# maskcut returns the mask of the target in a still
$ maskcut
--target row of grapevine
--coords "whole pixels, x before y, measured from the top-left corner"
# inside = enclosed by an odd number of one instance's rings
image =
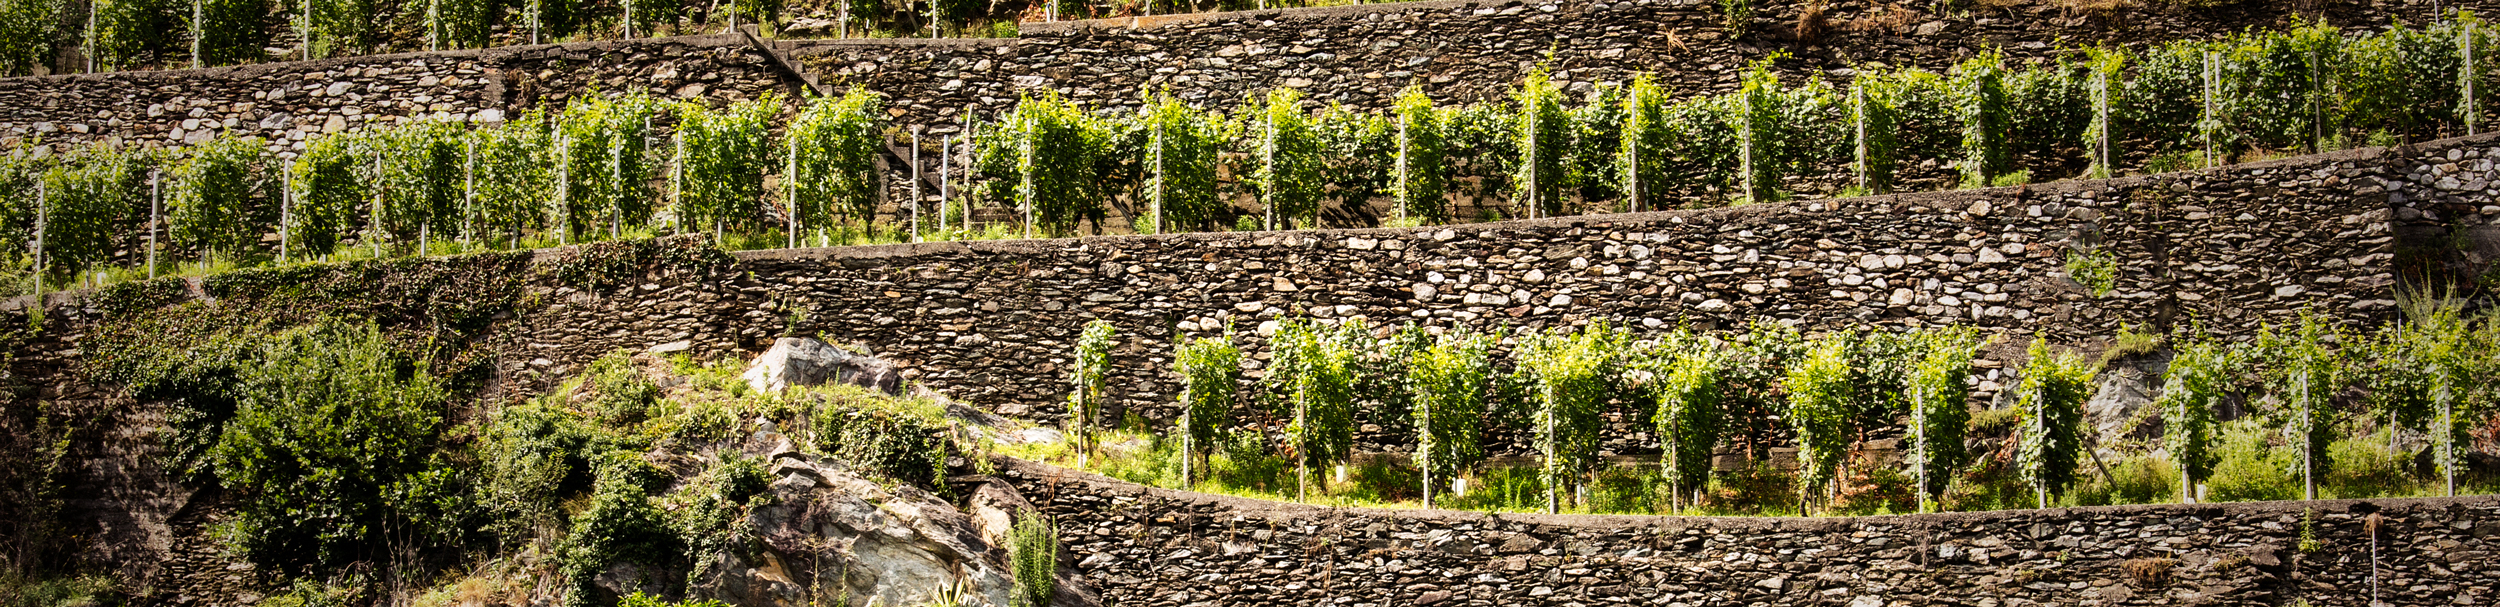
[[[659,230],[799,233],[827,228],[846,216],[866,222],[882,195],[873,159],[884,135],[877,96],[856,90],[845,96],[812,100],[801,108],[788,138],[771,133],[784,104],[771,96],[718,109],[691,103],[668,103],[646,96],[583,96],[556,114],[527,113],[507,122],[477,125],[424,120],[315,138],[291,161],[275,157],[264,140],[228,134],[185,149],[132,151],[93,145],[58,154],[39,144],[13,150],[0,168],[0,190],[10,195],[0,231],[11,243],[41,242],[40,257],[12,265],[72,277],[122,253],[180,260],[218,259],[238,263],[319,259],[358,245],[369,255],[407,254],[456,240],[467,246],[527,246],[615,238]],[[767,198],[767,175],[784,175],[778,198]]]
[[[1267,340],[1271,356],[1263,380],[1242,384],[1244,354],[1228,334],[1179,342],[1174,371],[1183,377],[1181,458],[1205,477],[1208,457],[1236,434],[1285,456],[1301,470],[1348,462],[1357,424],[1370,423],[1409,437],[1428,505],[1439,484],[1481,463],[1497,430],[1527,437],[1540,461],[1548,511],[1561,507],[1565,488],[1586,484],[1603,464],[1598,456],[1608,421],[1647,420],[1655,434],[1669,508],[1697,502],[1721,448],[1761,459],[1773,443],[1796,447],[1801,502],[1830,508],[1854,453],[1870,432],[1891,429],[1902,433],[1903,464],[1921,503],[1937,498],[1984,455],[1972,449],[1973,359],[1983,340],[1970,328],[1835,332],[1811,337],[1765,322],[1738,333],[1702,334],[1681,330],[1642,337],[1598,322],[1576,330],[1515,334],[1376,328],[1357,319],[1333,324],[1288,318]],[[2500,365],[2484,352],[2500,344],[2500,322],[2461,317],[2453,309],[2428,312],[2414,322],[2368,334],[2344,331],[2316,316],[2235,344],[2185,334],[2153,409],[2187,497],[2212,473],[2219,436],[2214,421],[2229,402],[2247,423],[2275,430],[2297,455],[2310,499],[2332,462],[2325,447],[2330,438],[2363,427],[2425,430],[2451,493],[2475,428],[2494,413]],[[2094,475],[2094,448],[2117,448],[2083,419],[2101,364],[2035,338],[2007,387],[2016,422],[2002,453],[2031,494],[2023,502],[2045,506]]]
[[[91,0],[85,2],[14,0],[0,4],[0,33],[9,36],[0,46],[0,75],[23,75],[48,64],[62,50],[73,49],[88,62],[59,69],[93,71],[230,65],[270,60],[308,59],[414,49],[433,50],[486,47],[500,28],[510,43],[532,43],[596,37],[651,35],[663,26],[691,32],[709,21],[726,21],[734,10],[748,22],[779,15],[778,2],[747,0],[728,7],[674,0]],[[292,47],[288,53],[273,55],[270,47]]]
[[[1467,200],[1485,217],[1528,217],[1780,198],[1806,177],[1847,173],[1859,192],[1885,192],[1912,181],[1904,172],[1924,158],[1959,167],[1965,184],[2003,183],[2071,164],[2093,174],[2252,150],[2327,149],[2360,137],[2409,139],[2474,128],[2485,63],[2463,71],[2464,42],[2488,39],[2468,15],[2447,25],[2346,36],[2320,26],[2161,46],[2142,53],[2094,50],[2082,58],[2015,69],[1986,52],[1945,73],[1865,69],[1846,87],[1781,81],[1767,58],[1747,68],[1738,92],[1676,99],[1645,75],[1624,86],[1601,86],[1575,107],[1542,71],[1532,71],[1506,101],[1445,108],[1412,86],[1383,114],[1314,104],[1290,88],[1252,95],[1231,115],[1191,107],[1163,92],[1148,91],[1141,112],[1094,112],[1049,92],[1023,99],[1008,114],[967,122],[963,134],[914,144],[914,168],[937,168],[941,197],[935,210],[916,199],[895,208],[917,238],[925,224],[963,218],[939,237],[967,233],[980,204],[1017,216],[1027,236],[1074,234],[1089,224],[1099,232],[1117,210],[1139,231],[1436,223],[1457,220]],[[891,138],[875,94],[854,92],[809,101],[781,126],[782,103],[766,98],[719,109],[640,96],[583,96],[554,115],[531,114],[476,129],[425,122],[319,138],[287,169],[248,169],[255,185],[224,190],[239,234],[274,221],[278,257],[317,258],[352,240],[382,255],[389,244],[486,237],[564,243],[658,229],[758,236],[780,231],[784,247],[850,224],[869,234],[887,198],[875,148]],[[1375,199],[1389,200],[1389,217],[1370,216]],[[113,217],[145,217],[106,200]],[[916,163],[931,142],[937,162]],[[119,156],[102,150],[63,157]]]
[[[49,0],[0,1],[0,75],[25,74],[51,60],[60,46],[74,47],[93,64],[71,67],[88,71],[249,63],[275,59],[307,59],[399,50],[481,48],[494,43],[534,43],[716,31],[730,23],[765,24],[767,32],[793,17],[783,0],[736,0],[728,3],[669,0],[95,0],[79,3]],[[996,4],[953,0],[891,3],[847,0],[829,6],[835,27],[815,35],[829,37],[1014,36],[1011,24],[1038,6],[1042,20],[1311,5],[1307,0],[1217,0],[1031,0]],[[273,57],[268,47],[293,47],[293,53]]]

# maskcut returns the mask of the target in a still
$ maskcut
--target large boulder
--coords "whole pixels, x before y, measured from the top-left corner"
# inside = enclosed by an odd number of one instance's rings
[[[742,377],[753,390],[762,393],[778,392],[793,386],[823,385],[829,383],[857,385],[890,394],[900,394],[902,384],[900,374],[892,363],[879,358],[857,354],[812,338],[785,337],[777,340],[773,346],[751,364]]]
[[[994,605],[1006,605],[1013,585],[1006,544],[991,537],[996,520],[1009,518],[1004,512],[968,516],[945,499],[907,485],[888,485],[851,474],[841,465],[795,455],[774,461],[770,503],[753,509],[749,519],[764,550],[737,556],[723,554],[693,580],[692,594],[744,605],[865,604],[912,605],[925,604],[939,588],[962,584]],[[1031,506],[1005,484],[984,483],[973,489],[983,509],[1023,509]],[[1064,571],[1060,572],[1059,607],[1091,607],[1097,600],[1078,578]]]

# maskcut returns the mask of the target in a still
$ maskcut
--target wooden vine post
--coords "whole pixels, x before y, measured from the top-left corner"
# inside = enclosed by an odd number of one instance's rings
[[[2461,104],[2461,119],[2469,136],[2476,134],[2477,110],[2475,85],[2477,77],[2473,39],[2474,35],[2474,22],[2466,21],[2460,37],[2459,45],[2463,56],[2459,76],[2462,95]]]
[[[1151,130],[1150,141],[1154,174],[1154,188],[1152,192],[1152,231],[1159,234],[1163,232],[1163,222],[1165,191],[1167,187],[1162,132],[1162,121],[1158,119],[1150,120]]]
[[[1032,119],[1018,111],[1022,140],[1021,192],[1025,214],[1025,239],[1034,239],[1035,206],[1035,185],[1033,179],[1033,158],[1034,148]]]
[[[920,242],[920,231],[922,194],[920,188],[922,176],[921,175],[919,129],[916,125],[909,133],[910,143],[909,165],[910,173],[910,193],[911,199],[909,224],[912,242]]]
[[[796,248],[799,215],[797,193],[798,137],[786,137],[786,164],[783,187],[785,203],[785,248]],[[871,222],[863,221],[863,232],[867,231]]]
[[[1261,190],[1262,196],[1262,206],[1265,214],[1266,224],[1265,229],[1272,231],[1278,229],[1273,192],[1278,184],[1275,159],[1277,130],[1273,105],[1274,101],[1270,99],[1270,106],[1266,111],[1266,132],[1263,154],[1267,182]]]
[[[150,213],[147,225],[147,275],[150,280],[155,279],[157,273],[158,239],[157,233],[160,228],[161,204],[161,171],[151,169],[149,178],[150,188]]]
[[[1408,121],[1402,114],[1398,122],[1397,144],[1398,148],[1395,162],[1396,178],[1396,185],[1398,192],[1396,203],[1396,216],[1400,226],[1407,224],[1407,206],[1412,195],[1409,189],[1409,153],[1411,145]],[[1429,480],[1426,484],[1429,493]],[[1429,506],[1428,496],[1425,504]]]
[[[473,244],[474,201],[475,195],[475,161],[474,138],[465,138],[464,143],[464,177],[462,210],[461,247],[464,251]]]

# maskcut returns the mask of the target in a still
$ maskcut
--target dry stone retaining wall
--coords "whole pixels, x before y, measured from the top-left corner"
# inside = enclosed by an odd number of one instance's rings
[[[1538,515],[1313,507],[1150,488],[1041,464],[1009,462],[998,475],[1058,522],[1066,556],[1108,604],[1142,607],[1269,605],[1420,606],[1576,606],[1630,604],[1696,607],[1791,605],[2014,607],[2028,605],[2369,605],[2374,583],[2386,605],[2491,605],[2500,586],[2500,500],[2492,497],[2100,507],[1829,519]],[[2367,525],[2374,513],[2380,520],[2374,543]]]

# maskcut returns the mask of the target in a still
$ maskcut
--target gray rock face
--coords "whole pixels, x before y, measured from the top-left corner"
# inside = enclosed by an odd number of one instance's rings
[[[805,386],[835,383],[863,386],[889,394],[900,394],[901,377],[892,363],[879,358],[859,355],[812,338],[786,338],[779,338],[771,348],[752,363],[742,377],[754,391],[765,393],[778,392],[793,386]]]

